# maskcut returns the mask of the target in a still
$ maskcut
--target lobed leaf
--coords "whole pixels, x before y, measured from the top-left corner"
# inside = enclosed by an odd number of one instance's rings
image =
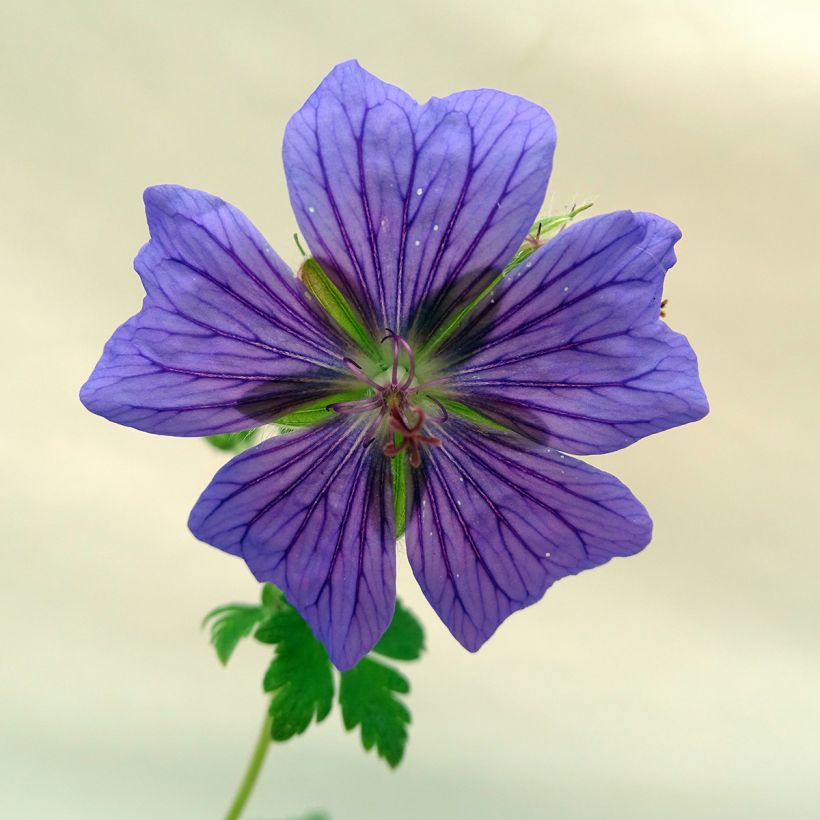
[[[374,747],[382,758],[394,769],[402,759],[407,741],[407,727],[411,721],[410,713],[398,695],[409,694],[410,688],[407,679],[396,670],[366,656],[353,668],[341,674],[339,698],[344,725],[348,731],[360,726],[362,744],[367,751]]]
[[[419,658],[424,648],[424,632],[419,622],[411,612],[397,599],[395,611],[390,625],[372,651],[378,654],[397,660],[415,660]]]
[[[227,663],[240,640],[248,636],[263,617],[264,613],[261,607],[247,604],[229,604],[215,609],[208,613],[202,623],[203,627],[210,623],[210,641],[214,647],[220,661],[223,665]]]
[[[258,628],[255,634],[256,640],[276,645],[275,655],[264,677],[263,687],[266,692],[273,693],[269,710],[272,720],[271,736],[273,740],[282,741],[304,732],[314,720],[318,723],[326,718],[332,707],[334,692],[332,665],[322,644],[316,640],[307,624],[296,611],[289,607],[268,617]]]

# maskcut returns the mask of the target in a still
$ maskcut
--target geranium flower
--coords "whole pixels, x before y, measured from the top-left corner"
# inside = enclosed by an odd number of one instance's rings
[[[708,411],[691,347],[658,317],[664,277],[674,263],[678,228],[658,215],[625,211],[577,222],[545,244],[529,232],[544,198],[556,140],[552,119],[541,107],[495,90],[468,91],[420,104],[351,62],[336,67],[286,126],[284,166],[296,219],[313,255],[297,279],[240,211],[212,195],[176,186],[155,186],[144,193],[150,238],[134,262],[147,294],[141,310],[114,333],[80,397],[90,410],[116,422],[163,435],[200,436],[247,429],[306,407],[317,408],[318,424],[271,438],[237,456],[218,472],[192,511],[189,524],[196,537],[245,560],[256,578],[276,584],[308,622],[338,668],[350,668],[374,645],[391,620],[395,603],[396,530],[406,517],[407,556],[426,597],[455,637],[469,650],[477,650],[509,614],[538,600],[555,580],[641,550],[650,540],[651,522],[644,508],[616,478],[563,454],[606,454],[653,433],[698,419]]]

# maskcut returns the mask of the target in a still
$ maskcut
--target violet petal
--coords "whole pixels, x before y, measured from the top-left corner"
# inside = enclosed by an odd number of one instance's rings
[[[196,537],[230,553],[242,556],[257,579],[278,585],[324,644],[334,664],[341,669],[350,668],[373,647],[391,621],[395,602],[395,544],[392,505],[389,493],[389,464],[375,446],[362,446],[371,414],[362,414],[353,419],[346,417],[298,432],[277,436],[235,457],[218,472],[193,509],[188,524]]]
[[[140,312],[115,331],[92,375],[82,389],[81,399],[87,408],[111,420],[154,433],[196,436],[247,429],[313,399],[328,395],[351,380],[340,368],[343,353],[336,336],[307,306],[299,283],[246,217],[220,198],[178,186],[164,185],[147,189],[144,196],[151,239],[134,260],[147,294]]]
[[[420,105],[401,90],[381,81],[352,61],[337,66],[288,123],[282,152],[291,199],[300,228],[312,252],[375,331],[388,327],[407,337],[412,322],[415,337],[424,336],[456,305],[471,297],[514,255],[542,204],[556,139],[552,120],[543,109],[518,97],[491,90],[467,91]]]
[[[442,439],[442,447],[426,450],[422,470],[413,471],[409,489],[411,510],[406,532],[408,557],[416,577],[430,603],[458,641],[471,651],[479,649],[508,615],[539,600],[550,585],[559,579],[602,564],[616,556],[628,556],[641,550],[651,539],[651,522],[645,510],[622,483],[606,473],[553,450],[529,447],[523,440],[481,431],[471,424],[453,419],[435,430]]]
[[[699,419],[709,410],[699,379],[695,355],[685,337],[673,331],[658,317],[664,276],[675,261],[673,246],[681,234],[673,224],[653,214],[621,212],[587,220],[569,227],[504,278],[492,296],[475,313],[461,338],[454,337],[450,352],[456,374],[448,384],[464,401],[551,447],[578,454],[599,453],[620,449],[644,436]]]

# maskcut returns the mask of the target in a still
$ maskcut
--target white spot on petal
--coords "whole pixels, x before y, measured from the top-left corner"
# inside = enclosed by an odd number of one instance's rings
[[[418,246],[420,245],[420,240],[415,240],[415,245]]]
[[[434,224],[433,229],[434,232],[436,232],[439,230],[439,226],[438,224]]]
[[[566,286],[563,288],[564,292],[568,292],[569,288],[570,287]]]
[[[315,209],[313,206],[309,206],[308,210],[309,210],[310,213],[315,213]]]
[[[416,189],[416,194],[419,196],[421,196],[423,192],[423,188],[420,187]]]

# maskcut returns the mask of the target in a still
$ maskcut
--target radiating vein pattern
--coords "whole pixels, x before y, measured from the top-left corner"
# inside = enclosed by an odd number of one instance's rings
[[[350,669],[373,648],[390,622],[395,606],[395,527],[405,530],[409,562],[428,600],[455,637],[471,651],[482,645],[508,615],[538,600],[556,580],[642,550],[652,534],[646,510],[617,479],[564,454],[608,453],[644,436],[701,418],[708,409],[691,346],[660,319],[663,286],[680,232],[672,223],[652,214],[623,211],[575,223],[546,242],[529,232],[542,204],[556,143],[553,121],[540,106],[495,90],[466,91],[420,104],[350,61],[335,68],[287,124],[282,153],[291,202],[312,256],[295,276],[242,213],[216,196],[178,186],[157,186],[144,193],[150,239],[134,261],[146,291],[141,311],[114,332],[80,397],[87,407],[110,420],[154,433],[195,436],[246,430],[276,420],[283,432],[238,455],[220,470],[195,505],[188,524],[196,537],[244,560],[257,579],[275,584],[304,618],[339,669]]]
[[[343,352],[335,332],[307,306],[296,279],[242,213],[212,195],[169,185],[146,190],[145,201],[151,239],[134,261],[147,293],[142,310],[115,333],[80,397],[89,408],[115,421],[152,432],[179,435],[202,435],[246,429],[329,392],[349,381],[340,365]]]
[[[226,551],[242,556],[258,580],[276,584],[312,627],[339,668],[352,667],[361,655],[361,647],[372,647],[389,624],[395,604],[395,537],[387,487],[389,464],[365,439],[368,419],[359,417],[354,421],[344,418],[297,433],[276,437],[236,457],[218,473],[192,512],[190,527],[196,536]]]
[[[336,68],[288,124],[283,152],[292,203],[300,226],[314,255],[334,273],[341,288],[375,329],[388,327],[404,335],[428,334],[454,304],[486,284],[487,276],[500,270],[518,248],[542,201],[550,171],[555,141],[553,122],[544,110],[520,98],[490,90],[464,92],[418,105],[405,93],[376,79],[351,62]]]
[[[673,224],[654,215],[622,212],[583,221],[565,230],[502,280],[492,298],[479,307],[465,333],[451,344],[454,374],[447,384],[464,400],[491,411],[495,418],[552,447],[579,454],[608,452],[625,446],[646,435],[701,418],[708,408],[698,377],[695,356],[685,337],[672,331],[658,316],[665,273],[675,262],[673,246],[681,234]]]
[[[413,474],[410,522],[407,531],[407,549],[412,568],[428,600],[459,641],[469,650],[477,650],[509,614],[538,600],[555,580],[600,565],[615,556],[633,555],[648,543],[652,530],[649,516],[627,488],[612,476],[551,449],[532,448],[513,437],[487,433],[464,421],[441,425],[437,432],[443,442],[442,447],[427,452],[423,468]]]

